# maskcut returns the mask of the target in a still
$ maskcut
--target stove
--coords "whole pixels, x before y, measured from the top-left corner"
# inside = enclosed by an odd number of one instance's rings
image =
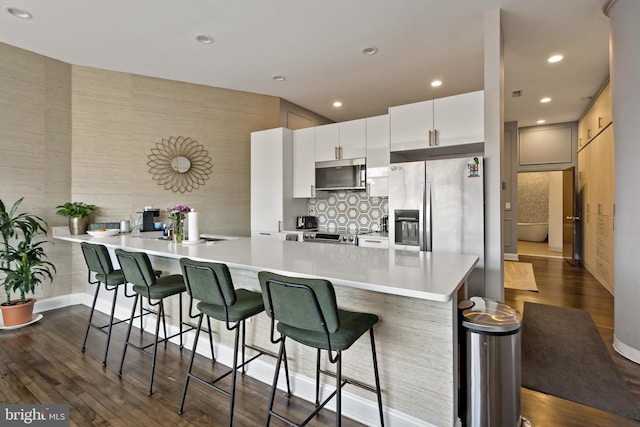
[[[326,243],[341,244],[356,245],[357,243],[356,234],[348,232],[337,232],[333,233],[329,232],[310,231],[303,233],[303,242],[311,242]]]

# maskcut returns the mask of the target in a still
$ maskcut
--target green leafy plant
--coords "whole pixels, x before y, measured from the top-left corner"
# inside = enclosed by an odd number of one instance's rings
[[[57,209],[56,214],[67,217],[82,218],[86,217],[92,213],[96,210],[96,205],[86,204],[82,202],[68,202],[58,206],[55,208]]]
[[[47,256],[44,249],[44,245],[51,242],[39,239],[42,236],[46,236],[48,227],[46,222],[40,217],[22,212],[17,213],[23,197],[15,202],[7,212],[4,202],[0,199],[0,233],[2,237],[2,246],[0,250],[0,269],[5,275],[3,285],[7,295],[7,301],[1,305],[11,305],[11,292],[20,292],[20,298],[19,303],[27,303],[26,295],[34,292],[36,285],[42,285],[45,279],[53,280],[53,275],[56,271],[55,266],[50,262],[46,260]]]

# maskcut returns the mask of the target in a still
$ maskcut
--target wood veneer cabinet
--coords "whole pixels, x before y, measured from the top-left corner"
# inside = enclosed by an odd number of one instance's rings
[[[579,123],[579,143],[578,164],[579,178],[578,187],[582,221],[582,261],[585,266],[610,292],[614,293],[614,234],[615,196],[615,167],[613,130],[609,84],[607,83]]]

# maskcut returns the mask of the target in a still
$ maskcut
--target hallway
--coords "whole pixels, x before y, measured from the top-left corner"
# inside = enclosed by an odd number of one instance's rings
[[[581,309],[590,313],[616,365],[636,399],[640,404],[640,366],[628,360],[616,353],[612,346],[614,327],[614,297],[587,271],[581,267],[573,267],[561,259],[526,256],[520,256],[520,261],[532,263],[539,291],[538,293],[508,289],[505,290],[505,303],[522,312],[525,301]],[[523,388],[522,393],[522,414],[533,422],[534,426],[640,426],[640,422],[624,418],[562,399]]]

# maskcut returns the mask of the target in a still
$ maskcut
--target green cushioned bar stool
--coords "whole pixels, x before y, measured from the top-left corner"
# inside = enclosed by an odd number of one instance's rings
[[[235,289],[232,280],[228,267],[224,264],[208,262],[199,262],[184,257],[180,262],[187,292],[190,297],[189,317],[198,319],[197,329],[190,361],[186,376],[182,399],[178,413],[183,413],[188,386],[191,378],[225,395],[230,397],[229,426],[233,426],[233,420],[236,386],[237,370],[242,369],[243,374],[246,365],[260,356],[270,354],[263,350],[246,344],[246,319],[265,311],[261,293],[243,289]],[[210,380],[199,377],[193,374],[192,370],[199,333],[205,316],[208,322],[213,318],[224,323],[227,330],[235,332],[232,367],[226,372],[214,379]],[[231,393],[219,387],[215,384],[230,374],[231,374]],[[250,348],[256,352],[249,360],[245,360],[245,348]],[[192,309],[194,300],[199,301],[196,306],[200,314],[194,314]],[[242,363],[238,365],[238,353],[241,340]],[[288,370],[285,362],[285,368],[288,380]],[[213,347],[211,351],[213,356]],[[289,391],[289,382],[287,386]]]
[[[268,272],[260,272],[258,275],[263,296],[266,312],[271,318],[271,342],[281,344],[273,383],[265,426],[269,425],[272,416],[292,425],[305,425],[336,395],[336,426],[341,426],[341,390],[344,385],[351,384],[376,393],[380,419],[380,425],[384,427],[384,420],[373,328],[379,317],[373,314],[346,311],[338,308],[333,284],[326,280],[289,277]],[[316,368],[316,392],[315,401],[316,409],[302,422],[297,424],[274,411],[273,408],[280,363],[285,355],[285,342],[287,337],[301,344],[317,349]],[[369,330],[373,361],[375,388],[342,376],[342,352],[348,349]],[[319,401],[320,373],[336,378],[336,388],[323,402]],[[327,350],[329,363],[336,365],[336,374],[321,369],[321,350]],[[275,336],[275,321],[280,337]]]
[[[125,283],[124,275],[120,269],[114,269],[108,250],[104,245],[82,242],[81,247],[88,271],[88,283],[96,286],[94,297],[90,311],[83,343],[82,350],[83,354],[86,348],[86,344],[91,327],[107,334],[103,362],[103,366],[106,366],[108,353],[112,330],[113,326],[124,322],[127,320],[120,320],[114,321],[114,316],[118,292],[118,288]],[[105,290],[114,292],[109,320],[108,324],[102,325],[97,325],[92,322],[95,309],[100,289],[102,284],[104,284]],[[161,276],[161,271],[154,271],[157,276]],[[142,312],[138,317],[142,317]]]
[[[157,357],[157,348],[159,343],[166,342],[179,335],[181,350],[183,346],[183,334],[196,328],[183,322],[182,317],[182,294],[186,289],[183,278],[181,274],[175,274],[157,278],[147,254],[143,252],[131,252],[116,248],[115,252],[126,282],[132,284],[134,294],[126,295],[135,298],[131,313],[129,325],[126,336],[120,364],[119,374],[121,376],[127,349],[130,346],[152,357],[152,362],[148,394],[151,395],[153,391],[153,383]],[[143,298],[147,298],[149,306],[157,308],[157,316],[154,341],[150,344],[138,345],[130,341],[131,330],[135,316],[136,307],[139,301],[143,305]],[[164,299],[175,295],[179,295],[179,332],[169,336],[167,335],[164,306]],[[159,337],[159,329],[161,319],[163,324],[164,336],[161,340]],[[153,345],[152,353],[146,350]],[[186,330],[183,325],[187,326]]]

